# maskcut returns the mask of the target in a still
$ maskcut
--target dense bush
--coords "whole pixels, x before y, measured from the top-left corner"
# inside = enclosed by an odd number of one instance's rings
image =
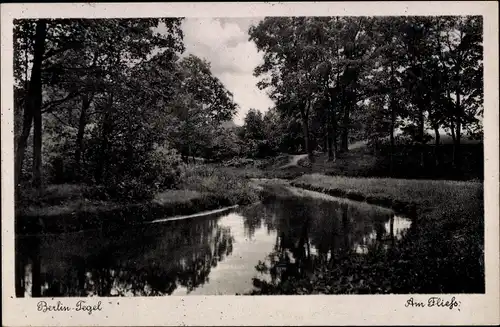
[[[433,143],[420,146],[405,142],[406,140],[402,138],[397,138],[394,149],[393,160],[393,173],[390,172],[390,167],[391,149],[389,141],[385,140],[379,145],[377,154],[378,160],[375,171],[371,171],[370,174],[376,176],[391,176],[401,178],[450,179],[455,180],[483,179],[483,143],[467,144],[461,144],[458,149],[452,144],[441,144],[437,146]],[[455,151],[459,151],[462,158],[459,165],[454,164],[453,156]],[[423,166],[421,163],[423,157]]]
[[[44,145],[43,149],[44,153],[43,159],[45,184],[84,183],[90,186],[85,193],[86,197],[104,200],[121,200],[125,201],[149,199],[156,193],[164,189],[175,188],[183,177],[184,165],[179,154],[173,149],[163,146],[155,146],[144,142],[135,145],[121,139],[112,139],[112,144],[104,151],[103,144],[95,130],[90,129],[85,133],[84,148],[80,165],[75,162],[75,129],[57,127],[57,134],[52,124],[47,124],[45,131]]]
[[[103,180],[93,192],[92,197],[97,197],[102,199],[125,200],[139,200],[150,199],[158,192],[165,189],[169,189],[177,187],[183,178],[184,174],[185,166],[181,159],[180,155],[173,149],[163,147],[159,147],[149,152],[142,153],[135,158],[125,158],[121,164],[118,158],[113,158],[113,163],[110,165],[113,170],[104,175]]]
[[[250,185],[249,181],[242,176],[236,173],[232,173],[228,170],[222,170],[211,166],[205,165],[203,166],[191,166],[187,168],[184,180],[181,186],[183,188],[198,191],[218,197],[226,199],[232,203],[243,204],[247,204],[259,200],[255,189]]]

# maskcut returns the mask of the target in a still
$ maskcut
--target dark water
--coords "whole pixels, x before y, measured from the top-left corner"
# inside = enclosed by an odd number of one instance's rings
[[[242,294],[253,290],[258,281],[271,281],[300,270],[309,269],[303,263],[306,258],[316,258],[319,264],[327,264],[333,257],[344,255],[365,254],[375,248],[384,249],[391,246],[410,225],[410,220],[394,216],[392,211],[366,204],[332,198],[312,192],[300,191],[304,193],[281,198],[269,198],[258,204],[226,212],[188,219],[149,224],[137,228],[113,231],[89,231],[60,235],[24,236],[16,238],[17,296],[130,296]]]

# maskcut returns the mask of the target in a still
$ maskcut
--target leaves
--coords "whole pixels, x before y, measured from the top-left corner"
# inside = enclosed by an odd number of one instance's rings
[[[209,63],[194,56],[178,59],[184,48],[180,17],[155,19],[60,19],[47,21],[46,49],[42,64],[42,112],[50,125],[52,121],[65,124],[75,131],[74,135],[63,134],[60,128],[44,129],[44,139],[63,144],[64,151],[59,154],[69,166],[84,164],[82,170],[87,182],[105,183],[108,178],[121,178],[128,174],[130,183],[140,183],[137,177],[143,166],[154,165],[148,158],[157,146],[175,146],[183,154],[187,145],[200,154],[199,147],[210,148],[211,144],[206,144],[201,140],[212,140],[221,122],[231,119],[237,109],[231,94],[211,72]],[[24,102],[25,86],[32,64],[34,31],[36,20],[22,20],[15,23],[15,64],[18,106]],[[16,110],[17,115],[22,115],[22,111]]]
[[[296,117],[306,101],[319,103],[326,93],[336,100],[335,112],[338,121],[344,121],[344,132],[353,116],[378,123],[379,136],[387,136],[393,127],[385,123],[391,113],[388,107],[397,108],[396,121],[407,121],[421,128],[458,128],[459,122],[464,129],[472,131],[482,113],[482,18],[477,16],[416,17],[268,17],[249,29],[250,38],[263,53],[264,62],[255,69],[255,76],[260,77],[258,88],[267,90],[281,112],[289,117]],[[315,116],[322,117],[320,124],[324,125],[329,116],[318,112]],[[324,105],[317,105],[314,110],[323,110]]]

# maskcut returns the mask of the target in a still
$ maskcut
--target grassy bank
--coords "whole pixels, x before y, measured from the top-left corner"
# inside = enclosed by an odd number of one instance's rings
[[[453,164],[453,156],[454,148],[452,144],[442,144],[437,147],[433,145],[425,145],[421,150],[418,146],[399,144],[394,147],[393,166],[391,171],[391,154],[390,146],[386,144],[381,145],[375,153],[373,149],[366,147],[355,148],[344,153],[339,153],[335,162],[327,160],[327,153],[316,153],[314,162],[310,166],[310,172],[316,172],[332,176],[365,177],[385,177],[415,179],[452,180],[483,180],[483,144],[479,144],[462,144],[459,149],[462,159],[459,168]],[[303,165],[305,161],[298,163]],[[421,161],[423,157],[423,166]]]
[[[201,211],[216,209],[237,204],[242,205],[257,201],[259,197],[257,189],[244,177],[204,166],[195,166],[187,170],[182,185],[177,189],[165,190],[156,194],[153,199],[146,201],[125,201],[121,202],[92,198],[92,194],[96,194],[92,186],[70,184],[54,185],[48,186],[40,196],[30,199],[27,195],[16,207],[16,232],[20,234],[43,233],[55,233],[75,231],[93,228],[112,228],[128,225],[138,224],[160,218],[197,213]]]
[[[292,180],[306,173],[311,173],[311,170],[308,168],[299,166],[282,169],[278,167],[272,166],[262,168],[250,167],[241,168],[229,167],[216,167],[221,171],[229,175],[233,175],[247,179],[258,178],[274,179],[278,178],[279,179]]]
[[[281,294],[300,289],[303,294],[320,293],[335,294],[358,293],[484,293],[484,224],[483,187],[482,183],[471,182],[361,178],[334,177],[317,174],[298,177],[292,184],[299,187],[376,203],[402,211],[412,208],[414,214],[412,226],[406,235],[392,251],[380,251],[365,255],[353,255],[338,260],[333,266],[318,268],[310,275],[301,279],[297,279],[275,287],[266,287],[254,294]]]

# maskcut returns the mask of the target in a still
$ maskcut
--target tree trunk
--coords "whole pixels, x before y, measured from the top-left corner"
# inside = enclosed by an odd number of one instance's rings
[[[188,150],[187,157],[188,163],[189,165],[189,160],[192,156],[191,145],[189,141],[188,146]]]
[[[452,120],[450,126],[451,134],[453,142],[454,143],[456,142],[455,127],[455,125],[453,121]]]
[[[329,93],[330,98],[328,112],[328,127],[330,128],[329,132],[330,140],[330,146],[332,149],[332,158],[334,162],[336,159],[338,147],[337,146],[337,135],[338,127],[335,106],[335,89],[329,89],[330,95]]]
[[[41,191],[42,182],[41,181],[41,176],[42,154],[41,152],[42,148],[42,120],[41,113],[35,112],[34,116],[34,120],[33,147],[33,186],[39,191]]]
[[[98,184],[104,180],[104,176],[106,172],[108,160],[107,160],[109,148],[109,136],[111,132],[111,112],[113,104],[113,94],[111,93],[108,98],[108,102],[106,106],[102,126],[101,137],[101,141],[98,162],[101,163],[97,165],[95,173],[95,179]]]
[[[31,127],[32,118],[34,122],[33,155],[33,184],[40,192],[41,188],[41,165],[42,159],[41,155],[42,137],[42,115],[41,111],[42,97],[41,69],[45,47],[46,30],[47,26],[45,20],[38,20],[36,27],[36,31],[34,48],[32,72],[25,104],[25,112],[23,116],[23,132],[19,140],[17,152],[18,158],[16,178],[16,185],[18,184],[22,169],[27,141]]]
[[[424,168],[424,151],[425,147],[424,138],[425,133],[424,124],[425,123],[424,118],[424,110],[420,104],[419,106],[419,119],[418,123],[419,123],[418,127],[418,131],[420,139],[420,166]]]
[[[334,153],[333,150],[333,143],[331,127],[329,126],[328,125],[326,130],[327,132],[327,154],[328,156],[327,161],[334,161],[335,159]]]
[[[348,103],[344,106],[343,127],[341,141],[341,151],[343,152],[347,152],[348,150],[348,145],[349,139],[348,141],[349,127],[349,118],[351,103],[349,100]]]
[[[457,91],[456,108],[457,115],[456,120],[456,129],[455,134],[454,151],[453,162],[455,167],[460,168],[461,164],[461,130],[461,116],[462,118],[460,93],[458,89]]]
[[[16,152],[15,169],[16,197],[19,198],[20,194],[20,187],[21,177],[26,148],[32,125],[33,117],[31,107],[26,100],[23,116],[23,123],[22,132],[18,139]]]
[[[440,138],[439,127],[436,125],[434,125],[435,139],[434,155],[435,157],[436,166],[439,166],[440,164],[440,154],[439,150],[440,142]]]
[[[80,115],[79,120],[77,136],[76,141],[75,162],[75,166],[76,176],[78,180],[81,180],[81,159],[83,151],[83,141],[86,124],[87,111],[90,106],[91,101],[88,95],[84,94],[82,97],[82,106]]]
[[[336,158],[338,151],[337,134],[338,136],[338,126],[336,116],[336,112],[334,111],[332,111],[332,130],[333,148],[334,160],[336,160]]]
[[[395,128],[396,114],[396,110],[394,100],[391,94],[390,104],[391,110],[391,124],[390,129],[391,127],[390,136],[390,173],[392,177],[392,175],[394,171],[394,157],[395,139],[394,132]]]
[[[436,146],[440,145],[440,137],[439,128],[436,124],[434,127],[435,137],[435,144]]]
[[[304,138],[304,142],[305,150],[311,163],[312,162],[314,161],[313,153],[310,142],[309,131],[308,112],[308,108],[304,107],[308,105],[301,105],[301,117],[303,130]]]
[[[328,157],[327,161],[335,161],[335,153],[333,149],[333,139],[332,116],[333,109],[329,106],[331,105],[329,103],[327,109],[326,125],[327,145],[327,151]]]

